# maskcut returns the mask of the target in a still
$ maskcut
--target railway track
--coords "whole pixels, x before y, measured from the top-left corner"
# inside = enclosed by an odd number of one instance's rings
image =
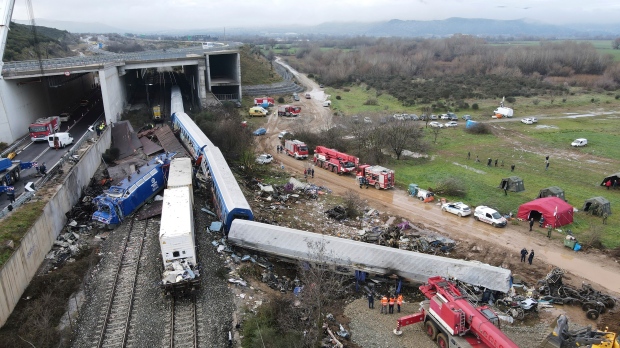
[[[108,297],[103,319],[97,327],[100,327],[99,334],[96,344],[96,348],[109,347],[124,347],[127,341],[133,303],[136,291],[136,286],[141,255],[147,230],[148,220],[138,221],[133,217],[131,221],[126,223],[124,227],[128,230],[125,238],[121,256],[116,271]]]
[[[170,333],[169,348],[198,348],[197,317],[197,310],[196,295],[189,297],[177,298],[173,297],[171,301],[170,326]]]

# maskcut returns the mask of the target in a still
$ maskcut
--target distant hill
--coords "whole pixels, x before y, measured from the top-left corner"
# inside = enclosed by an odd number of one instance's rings
[[[44,26],[67,31],[71,33],[117,33],[121,34],[127,32],[131,32],[119,28],[96,22],[88,23],[90,22],[83,22],[63,21],[44,19],[35,19],[36,24],[39,26]],[[29,25],[29,21],[25,20],[14,20],[17,23]]]
[[[2,58],[4,62],[13,61],[33,60],[38,58],[34,49],[34,38],[32,30],[29,25],[23,25],[11,22],[4,54]],[[41,26],[37,26],[36,28],[39,45],[42,58],[55,58],[71,56],[76,54],[69,49],[69,45],[78,42],[78,38],[66,31]]]

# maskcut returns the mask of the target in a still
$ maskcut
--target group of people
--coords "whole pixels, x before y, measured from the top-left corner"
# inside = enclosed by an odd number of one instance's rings
[[[366,177],[363,176],[359,177],[359,184],[360,188],[364,187],[362,186],[365,185],[367,189],[369,186],[369,181]]]
[[[306,168],[308,169],[304,169],[304,176],[305,180],[310,174],[311,178],[314,178],[314,169],[312,168]]]
[[[403,302],[403,298],[402,294],[398,294],[398,296],[394,296],[390,294],[389,297],[384,295],[381,299],[381,309],[380,314],[394,314],[394,305],[397,304],[397,312],[400,313],[401,311],[401,306]],[[372,292],[369,292],[367,296],[368,298],[368,304],[370,309],[374,309],[374,296]]]
[[[527,248],[523,248],[521,251],[521,262],[526,262],[526,257],[529,264],[532,265],[533,259],[535,254],[533,248],[528,254],[528,252]],[[528,255],[529,253],[529,257]]]
[[[284,152],[284,148],[283,146],[278,144],[276,147],[277,153],[282,153]]]
[[[617,178],[612,181],[612,179],[608,179],[605,183],[605,185],[609,191],[610,187],[614,189],[618,189],[617,188],[619,184],[619,179]]]
[[[493,160],[492,158],[488,158],[487,161],[487,166],[490,167],[494,165],[496,167],[498,167],[498,162],[499,164],[499,166],[504,167],[504,162],[505,161],[501,160],[501,163],[499,159],[497,159]],[[480,164],[480,160],[478,155],[476,155],[476,157],[475,161]],[[467,157],[468,160],[472,159],[471,158],[471,152],[468,152]],[[515,166],[513,163],[511,166],[511,172],[514,172]]]

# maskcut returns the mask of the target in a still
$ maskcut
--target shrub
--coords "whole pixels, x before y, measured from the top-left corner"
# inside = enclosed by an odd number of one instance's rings
[[[443,179],[438,183],[436,189],[436,193],[444,194],[449,196],[456,197],[465,197],[467,193],[467,187],[463,181],[457,177],[451,176]]]
[[[337,100],[341,100],[341,96],[339,95],[337,95],[336,98]]]
[[[615,97],[616,100],[620,99],[620,95],[618,94],[616,94]],[[3,144],[0,144],[0,148],[1,146]]]
[[[343,88],[344,93],[345,92],[349,92],[350,90],[350,88]]]
[[[8,144],[4,142],[0,142],[0,151],[1,151],[7,148],[8,146]],[[616,99],[618,99],[617,97]]]
[[[347,218],[353,218],[357,217],[361,215],[360,209],[363,209],[364,205],[363,201],[357,193],[351,191],[347,191],[343,197],[343,204],[346,211]]]
[[[473,110],[477,110],[479,109],[479,105],[477,103],[473,103],[475,104],[472,104],[472,108]]]
[[[507,102],[511,103],[515,103],[516,100],[515,97],[510,96],[505,98]]]
[[[285,102],[285,101],[284,97],[279,97],[277,101],[279,102],[277,103],[281,103],[281,104]]]
[[[538,105],[540,101],[539,99],[535,98],[536,99],[532,100],[532,102],[534,105]]]
[[[108,148],[102,156],[105,162],[112,162],[119,158],[120,152],[121,151],[117,148],[110,148],[109,150]]]
[[[378,103],[377,99],[373,98],[370,98],[365,101],[367,102],[364,102],[364,105],[378,105]]]
[[[313,78],[314,76],[314,74],[313,73],[309,73],[307,76],[309,77],[307,78]]]
[[[483,123],[478,123],[473,126],[469,128],[466,128],[465,131],[470,134],[491,134],[491,131],[489,126]]]

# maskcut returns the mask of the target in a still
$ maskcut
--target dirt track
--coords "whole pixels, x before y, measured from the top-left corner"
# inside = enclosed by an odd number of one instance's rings
[[[564,236],[555,233],[550,241],[546,237],[546,231],[536,228],[536,232],[528,232],[529,228],[525,222],[515,226],[510,224],[504,228],[496,228],[476,221],[472,218],[459,218],[454,215],[442,212],[436,204],[425,204],[409,196],[405,191],[397,189],[392,190],[358,189],[353,176],[340,176],[317,167],[312,182],[329,188],[336,194],[340,195],[353,189],[373,207],[393,215],[400,216],[414,222],[423,223],[428,227],[457,240],[465,240],[487,246],[492,249],[497,248],[498,261],[504,258],[506,253],[511,253],[515,260],[519,260],[519,251],[524,247],[535,250],[536,255],[535,264],[546,263],[545,269],[550,269],[551,265],[562,268],[573,275],[610,292],[615,296],[620,296],[620,278],[616,276],[620,271],[620,267],[616,261],[600,252],[585,253],[581,252],[577,253],[563,246],[562,240]],[[287,118],[270,115],[267,121],[267,136],[261,138],[260,143],[263,150],[274,154],[277,162],[284,164],[285,170],[298,176],[308,167],[312,165],[311,160],[299,161],[283,154],[275,154],[275,148],[279,140],[277,136],[280,131],[307,128],[318,130],[331,124],[331,109],[321,105],[326,96],[316,83],[305,76],[293,71],[299,81],[307,87],[312,99],[301,98],[296,104],[302,104],[302,115],[297,118]]]

